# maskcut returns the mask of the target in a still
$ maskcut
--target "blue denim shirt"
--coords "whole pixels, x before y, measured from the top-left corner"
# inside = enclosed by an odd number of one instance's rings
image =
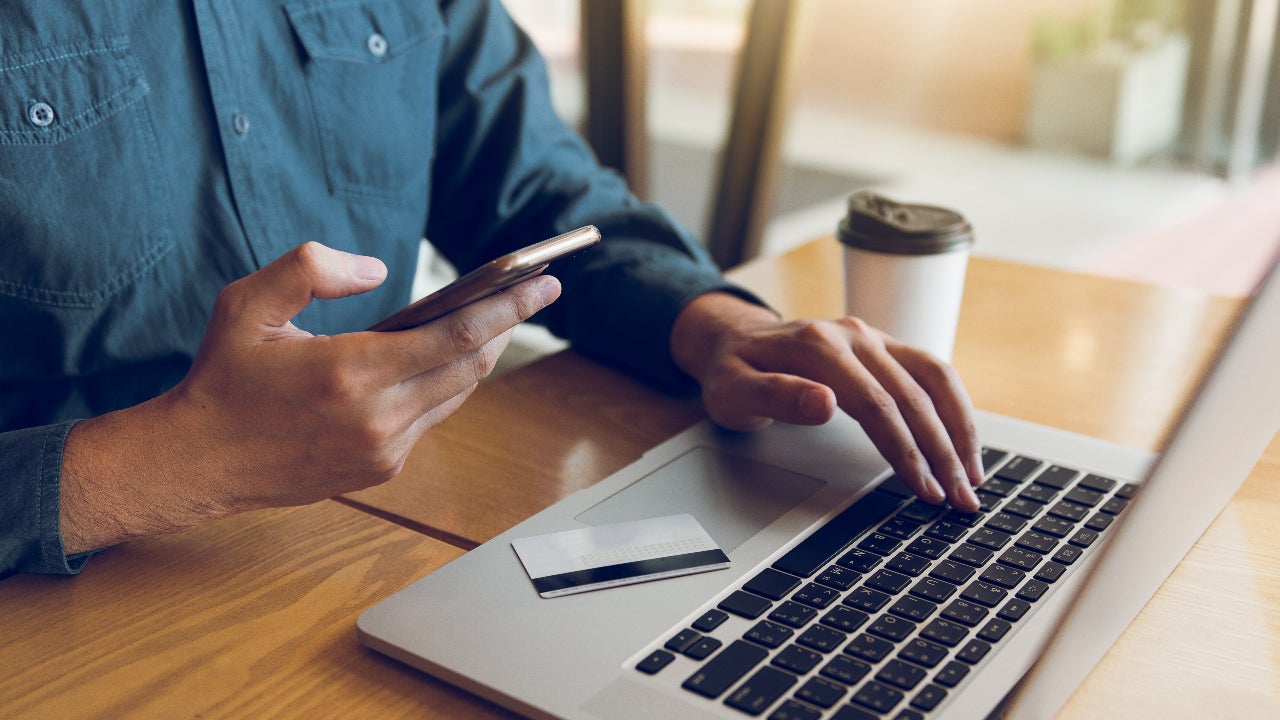
[[[219,289],[307,240],[384,259],[391,272],[383,287],[359,297],[312,303],[294,322],[312,332],[330,334],[363,329],[408,301],[420,239],[425,236],[462,271],[512,249],[591,222],[601,228],[603,244],[555,268],[565,287],[562,298],[538,318],[581,350],[658,385],[677,386],[683,379],[669,356],[668,336],[676,314],[694,295],[728,287],[695,241],[658,208],[637,201],[552,111],[543,63],[530,42],[495,0],[294,0],[277,4],[258,0],[10,0],[0,5],[0,404],[0,576],[17,571],[76,573],[86,559],[64,555],[58,527],[59,476],[64,439],[75,420],[139,403],[177,384],[191,364]]]

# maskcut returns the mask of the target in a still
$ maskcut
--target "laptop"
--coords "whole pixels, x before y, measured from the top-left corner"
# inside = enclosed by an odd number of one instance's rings
[[[1234,494],[1280,425],[1280,386],[1273,367],[1280,354],[1280,280],[1273,268],[1247,306],[1160,455],[990,413],[977,415],[987,476],[980,513],[964,514],[916,500],[892,474],[857,424],[843,415],[821,427],[775,425],[762,432],[738,435],[702,423],[657,446],[630,466],[548,508],[364,612],[357,621],[359,638],[369,647],[531,718],[627,719],[632,718],[810,719],[1050,717],[1059,709]],[[627,544],[629,527],[691,528],[688,538]],[[562,572],[538,575],[549,551]],[[589,536],[587,545],[546,540]],[[665,579],[622,584],[639,576]]]

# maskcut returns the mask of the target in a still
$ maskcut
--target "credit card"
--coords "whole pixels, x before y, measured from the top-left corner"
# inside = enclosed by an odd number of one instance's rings
[[[730,565],[730,559],[691,514],[676,515],[572,530],[514,540],[511,544],[539,594],[548,598],[726,568]]]

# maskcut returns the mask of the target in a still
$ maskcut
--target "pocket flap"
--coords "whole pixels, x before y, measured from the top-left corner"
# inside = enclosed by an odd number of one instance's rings
[[[149,89],[131,53],[126,38],[116,38],[89,45],[49,48],[39,52],[0,56],[0,144],[52,144],[60,142],[111,115],[146,95]]]
[[[311,58],[370,64],[390,61],[428,38],[441,32],[440,21],[425,3],[390,0],[358,0],[350,2],[328,2],[320,4],[296,2],[286,4],[285,9],[295,33]]]

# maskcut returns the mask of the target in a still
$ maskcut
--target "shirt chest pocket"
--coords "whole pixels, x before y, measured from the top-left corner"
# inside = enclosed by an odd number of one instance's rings
[[[71,308],[93,308],[155,264],[173,244],[162,199],[158,152],[144,99],[150,91],[124,37],[0,56],[0,296],[42,305]]]
[[[437,69],[444,35],[442,21],[431,3],[394,0],[366,0],[353,2],[289,3],[284,7],[296,35],[306,54],[305,71],[329,188],[334,195],[351,200],[399,204],[426,197],[433,151]]]

